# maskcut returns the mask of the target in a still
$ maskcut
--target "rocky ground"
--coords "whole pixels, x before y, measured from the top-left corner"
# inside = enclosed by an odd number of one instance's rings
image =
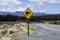
[[[27,23],[11,23],[7,22],[5,23],[1,22],[0,25],[0,40],[19,40],[17,39],[23,36],[23,35],[27,33]],[[34,32],[33,31],[32,24],[28,24],[30,25],[30,33]]]

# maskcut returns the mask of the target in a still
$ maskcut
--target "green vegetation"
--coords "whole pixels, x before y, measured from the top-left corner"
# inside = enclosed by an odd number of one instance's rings
[[[41,22],[43,20],[53,21],[60,20],[60,15],[59,14],[57,15],[44,15],[40,16],[42,15],[38,16],[32,16],[30,20],[32,22]],[[24,16],[18,16],[10,14],[5,14],[7,15],[0,15],[0,21],[22,21],[20,22],[24,21],[25,23],[26,19]]]

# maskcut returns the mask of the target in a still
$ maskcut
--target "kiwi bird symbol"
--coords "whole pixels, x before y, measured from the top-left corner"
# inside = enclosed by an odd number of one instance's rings
[[[31,13],[27,12],[26,11],[26,15],[29,15]]]

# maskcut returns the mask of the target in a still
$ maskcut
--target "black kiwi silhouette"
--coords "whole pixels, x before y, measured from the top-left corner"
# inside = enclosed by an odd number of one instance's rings
[[[31,14],[28,12],[26,12],[26,15]]]

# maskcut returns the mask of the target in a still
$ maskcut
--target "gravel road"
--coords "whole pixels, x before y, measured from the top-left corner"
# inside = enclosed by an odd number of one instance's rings
[[[33,23],[34,25],[35,30],[33,34],[30,34],[29,38],[26,33],[26,35],[25,35],[20,39],[18,40],[60,40],[60,25],[47,24],[39,23]]]

